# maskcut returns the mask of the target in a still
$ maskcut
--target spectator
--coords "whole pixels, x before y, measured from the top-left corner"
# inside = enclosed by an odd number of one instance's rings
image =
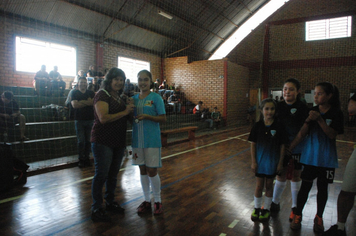
[[[90,65],[89,68],[89,70],[87,72],[87,77],[93,77],[97,76],[97,71],[95,70],[95,66],[94,65]]]
[[[100,84],[101,86],[102,79],[101,79],[97,77],[93,77],[95,78],[91,81],[93,82],[89,84],[89,86],[92,85],[92,91],[97,92],[100,88]]]
[[[200,117],[201,116],[202,106],[203,102],[201,100],[200,102],[199,100],[198,105],[195,106],[193,110],[193,114],[196,114],[197,117]]]
[[[126,79],[125,85],[124,88],[124,94],[129,97],[132,97],[134,94],[134,89],[135,91],[134,85],[130,83],[130,79]]]
[[[73,89],[76,84],[77,84],[80,77],[85,77],[85,73],[84,70],[79,70],[77,76],[75,77],[73,82],[72,83],[72,87]]]
[[[169,88],[167,89],[175,91],[176,90],[175,87],[175,83],[171,83],[173,84],[167,87]]]
[[[160,81],[161,80],[157,78],[155,82],[154,83],[154,92],[158,93],[159,91]]]
[[[0,106],[0,125],[1,131],[5,131],[9,127],[13,127],[16,125],[14,124],[19,124],[20,130],[20,139],[21,141],[25,141],[30,140],[24,135],[25,133],[26,120],[24,115],[20,113],[19,107],[17,103],[13,98],[13,93],[10,91],[6,91],[1,95]]]
[[[165,89],[165,90],[169,88],[168,87],[166,80],[165,79],[159,87],[160,90]]]
[[[77,166],[81,168],[87,166],[91,166],[89,158],[90,151],[91,147],[90,140],[90,135],[93,124],[94,117],[93,104],[93,99],[95,95],[94,91],[87,90],[87,82],[85,77],[80,77],[78,84],[78,89],[73,92],[71,103],[74,109],[75,128],[76,130],[78,150],[78,156],[79,162]]]
[[[93,200],[91,217],[93,221],[98,221],[107,222],[112,220],[106,213],[102,206],[103,201],[102,190],[104,183],[106,188],[105,194],[106,210],[116,213],[123,213],[124,209],[115,201],[115,191],[117,183],[117,175],[120,169],[122,160],[126,146],[126,134],[128,117],[133,110],[134,104],[126,104],[119,95],[123,90],[126,77],[122,70],[114,67],[107,73],[99,91],[96,94],[94,98],[94,123],[91,135],[92,149],[94,157],[95,169],[95,174],[92,183],[92,196]]]
[[[173,106],[173,113],[180,113],[181,111],[181,107],[180,98],[177,96],[176,92],[172,92],[174,93],[168,98],[168,104]]]
[[[44,93],[44,95],[48,96],[50,95],[51,87],[49,76],[49,75],[46,71],[46,65],[42,65],[41,68],[41,70],[36,73],[34,77],[33,84],[35,91],[37,95],[42,95],[40,94]]]
[[[54,66],[54,70],[49,73],[49,77],[51,80],[51,87],[52,91],[51,91],[52,93],[54,89],[60,89],[60,96],[64,96],[64,92],[65,90],[66,84],[63,80],[61,75],[58,71],[58,66]]]
[[[69,111],[69,118],[72,119],[74,118],[74,109],[71,103],[72,99],[72,97],[73,93],[77,90],[78,86],[78,84],[76,84],[70,91],[68,94],[67,98],[65,102],[65,106]],[[84,78],[86,78],[85,76]]]
[[[217,108],[218,107],[214,107],[213,112],[211,114],[212,125],[210,125],[210,128],[213,128],[214,123],[216,126],[217,127],[213,129],[219,128],[218,127],[221,121],[221,115]]]

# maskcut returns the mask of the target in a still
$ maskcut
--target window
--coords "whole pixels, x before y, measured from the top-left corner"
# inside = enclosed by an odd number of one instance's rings
[[[150,71],[150,63],[145,61],[142,61],[124,57],[118,57],[118,67],[124,71],[127,79],[130,79],[130,82],[135,83],[137,83],[137,73],[140,71],[145,69],[146,70]]]
[[[35,73],[41,69],[41,65],[46,65],[47,69],[47,72],[50,72],[54,66],[58,66],[58,70],[62,75],[69,76],[76,76],[76,48],[64,45],[57,44],[33,39],[22,37],[16,37],[16,71],[31,72]]]
[[[347,16],[345,17],[341,17],[329,19],[319,20],[306,22],[306,41],[319,40],[338,38],[351,37],[351,28],[352,18],[351,16]]]

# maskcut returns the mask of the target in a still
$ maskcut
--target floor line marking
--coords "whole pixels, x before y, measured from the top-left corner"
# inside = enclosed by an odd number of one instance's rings
[[[181,155],[185,153],[191,152],[196,150],[215,145],[220,143],[232,140],[248,134],[249,133],[247,133],[232,137],[205,145],[188,150],[173,154],[166,156],[160,159],[165,159],[176,156]],[[89,177],[72,182],[71,183],[58,186],[52,187],[36,192],[36,194],[40,194],[46,192],[60,188],[61,188],[74,185],[78,183],[84,182],[90,180],[92,180],[94,176],[90,176],[92,177]],[[23,197],[24,197],[24,195],[21,195],[17,196],[1,200],[0,199],[0,204],[1,204],[19,199]],[[125,170],[135,168],[135,166],[130,166],[128,167],[122,168],[121,167],[120,172]]]
[[[234,228],[239,221],[240,220],[235,219],[228,227],[230,228]]]
[[[161,187],[161,189],[164,189],[169,187],[176,183],[180,182],[192,176],[200,173],[221,163],[229,160],[245,152],[250,150],[250,148],[248,148],[244,150],[225,159],[219,161],[207,167],[193,173],[178,180],[172,182]],[[56,235],[64,231],[81,223],[85,221],[87,221],[91,219],[89,216],[87,219],[74,223],[73,224],[51,233],[46,235]],[[121,204],[123,206],[138,200],[138,199],[143,198],[143,195],[139,195],[139,196],[129,201],[125,202]]]

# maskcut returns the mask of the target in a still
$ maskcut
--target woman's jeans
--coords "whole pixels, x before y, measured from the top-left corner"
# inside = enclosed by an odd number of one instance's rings
[[[102,195],[102,189],[105,183],[105,200],[107,205],[114,203],[114,198],[115,190],[117,182],[117,175],[120,169],[124,153],[125,148],[111,148],[107,146],[100,144],[96,143],[92,143],[92,150],[94,158],[95,174],[92,183],[92,199],[93,197],[92,212],[102,207],[103,200]]]

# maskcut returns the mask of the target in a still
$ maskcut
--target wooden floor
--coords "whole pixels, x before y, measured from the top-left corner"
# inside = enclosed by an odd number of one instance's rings
[[[117,200],[126,210],[124,215],[112,215],[113,223],[93,223],[90,218],[91,194],[91,183],[94,172],[93,168],[80,169],[76,167],[29,177],[26,185],[22,188],[14,188],[7,192],[0,195],[0,235],[138,235],[259,235],[313,235],[313,219],[316,212],[316,190],[314,185],[307,204],[304,209],[302,227],[301,231],[292,231],[289,227],[288,217],[290,212],[291,199],[289,182],[286,190],[283,194],[281,204],[281,211],[267,223],[254,223],[249,219],[253,208],[253,196],[255,185],[255,176],[250,170],[250,146],[246,140],[248,136],[249,128],[243,127],[236,130],[208,136],[196,140],[169,146],[162,151],[163,167],[159,170],[162,182],[162,200],[164,208],[164,214],[160,216],[154,216],[150,213],[142,216],[136,213],[136,208],[144,200],[140,184],[138,167],[132,167],[130,158],[125,159],[118,177],[119,181],[116,193]],[[336,173],[335,183],[329,186],[329,198],[324,215],[325,228],[329,228],[332,224],[336,223],[336,201],[341,185],[343,172],[348,159],[353,149],[356,131],[347,130],[345,135],[338,136],[338,140],[345,141],[337,143],[340,161],[340,167]],[[348,219],[347,228],[348,235],[356,235],[356,211],[354,206]]]

